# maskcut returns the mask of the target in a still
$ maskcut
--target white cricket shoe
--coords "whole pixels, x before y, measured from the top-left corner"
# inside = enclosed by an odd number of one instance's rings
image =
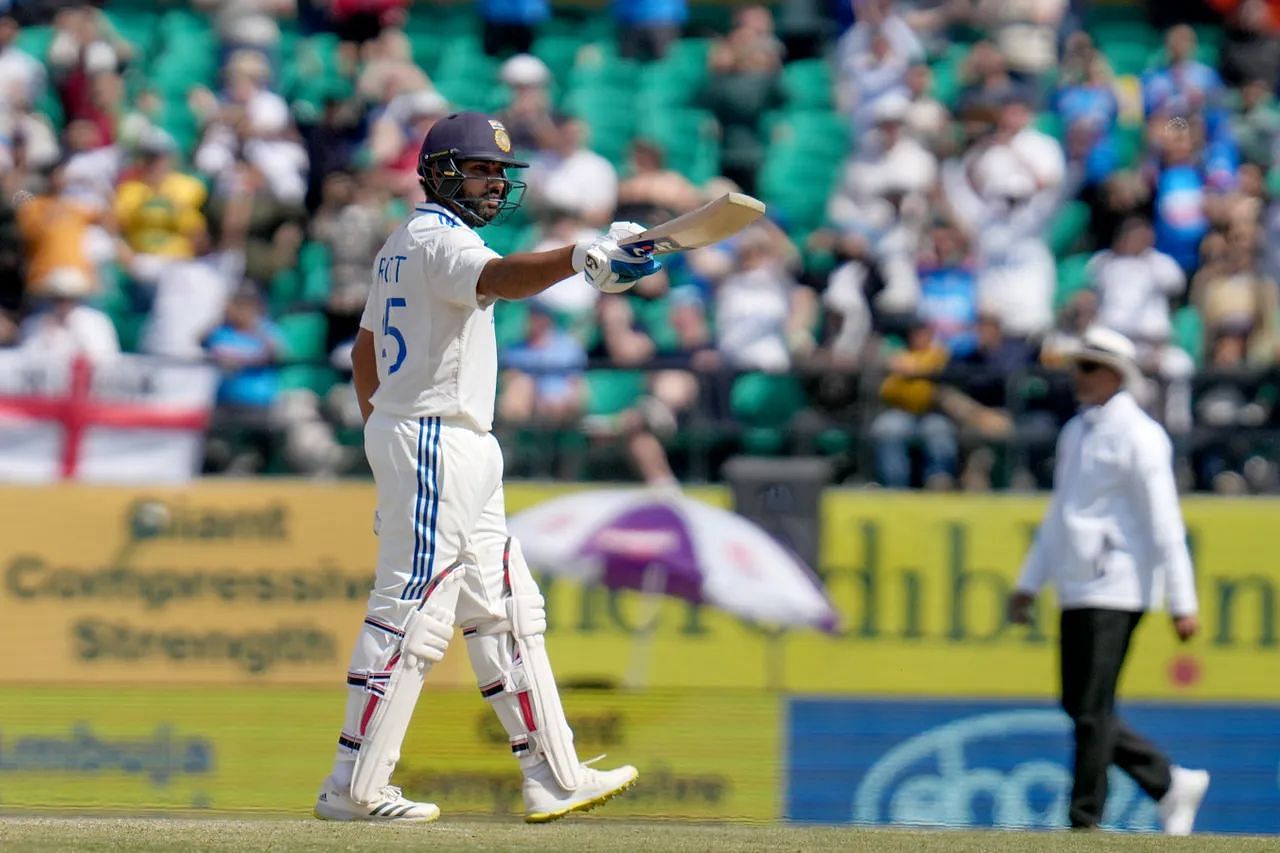
[[[358,803],[351,798],[349,790],[337,784],[331,775],[325,781],[319,793],[314,810],[315,816],[324,820],[343,821],[400,822],[426,823],[436,820],[440,815],[440,809],[434,804],[408,800],[402,794],[400,788],[388,785],[382,788],[376,801],[368,804]]]
[[[633,766],[625,765],[614,770],[598,771],[584,764],[581,769],[583,782],[576,790],[569,791],[561,787],[554,777],[548,763],[543,761],[530,770],[524,778],[523,795],[526,808],[525,821],[529,823],[550,822],[577,811],[587,811],[603,803],[632,786],[638,777],[638,771]]]
[[[1191,834],[1195,819],[1210,782],[1210,776],[1207,771],[1186,769],[1175,765],[1171,769],[1171,785],[1165,796],[1158,801],[1157,806],[1164,833],[1170,835],[1184,836]]]

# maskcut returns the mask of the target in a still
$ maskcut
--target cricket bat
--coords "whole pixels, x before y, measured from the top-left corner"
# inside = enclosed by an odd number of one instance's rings
[[[741,193],[730,192],[694,210],[646,230],[639,234],[621,241],[622,246],[651,247],[652,254],[666,254],[708,246],[732,236],[760,218],[765,213],[765,204],[757,199]]]

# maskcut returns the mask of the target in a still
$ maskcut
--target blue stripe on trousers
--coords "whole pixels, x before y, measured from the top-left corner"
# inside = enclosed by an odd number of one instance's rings
[[[438,417],[420,419],[420,425],[425,425],[425,430],[420,430],[420,440],[426,453],[421,453],[418,468],[419,500],[415,503],[415,532],[417,536],[417,545],[411,577],[402,595],[402,599],[411,600],[421,596],[432,576],[435,550],[439,499],[438,488],[439,447],[443,421]],[[423,520],[427,522],[424,529]]]
[[[429,445],[424,439],[426,434],[425,417],[418,419],[417,455],[415,469],[416,479],[416,495],[412,519],[414,536],[414,546],[409,579],[401,595],[401,599],[408,599],[412,588],[417,578],[424,541],[422,526],[425,479],[424,449]]]
[[[432,504],[430,526],[430,545],[427,560],[425,577],[421,582],[422,590],[417,594],[421,595],[431,580],[433,575],[436,546],[436,531],[438,519],[439,493],[438,481],[440,462],[440,441],[442,429],[442,418],[436,417],[436,430],[431,457],[430,475],[431,479],[431,498]]]

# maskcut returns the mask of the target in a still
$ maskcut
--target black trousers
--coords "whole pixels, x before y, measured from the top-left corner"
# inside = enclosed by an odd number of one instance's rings
[[[1060,627],[1061,703],[1073,722],[1075,735],[1074,778],[1069,814],[1072,827],[1093,827],[1101,823],[1107,791],[1107,771],[1112,762],[1122,769],[1153,799],[1160,800],[1170,787],[1170,762],[1159,749],[1128,727],[1116,716],[1115,703],[1117,684],[1133,633],[1143,613],[1091,608],[1062,610]]]

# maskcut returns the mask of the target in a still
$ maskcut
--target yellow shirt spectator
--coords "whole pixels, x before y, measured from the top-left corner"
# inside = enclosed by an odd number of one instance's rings
[[[195,255],[194,239],[206,230],[206,221],[200,210],[206,198],[205,186],[197,179],[172,170],[154,182],[138,179],[125,181],[117,191],[116,211],[122,237],[135,252],[174,258],[189,258]]]
[[[944,346],[930,341],[917,349],[909,349],[894,356],[889,365],[891,373],[883,382],[880,389],[880,395],[883,403],[919,416],[931,410],[935,403],[936,384],[928,377],[944,369],[950,354]]]

